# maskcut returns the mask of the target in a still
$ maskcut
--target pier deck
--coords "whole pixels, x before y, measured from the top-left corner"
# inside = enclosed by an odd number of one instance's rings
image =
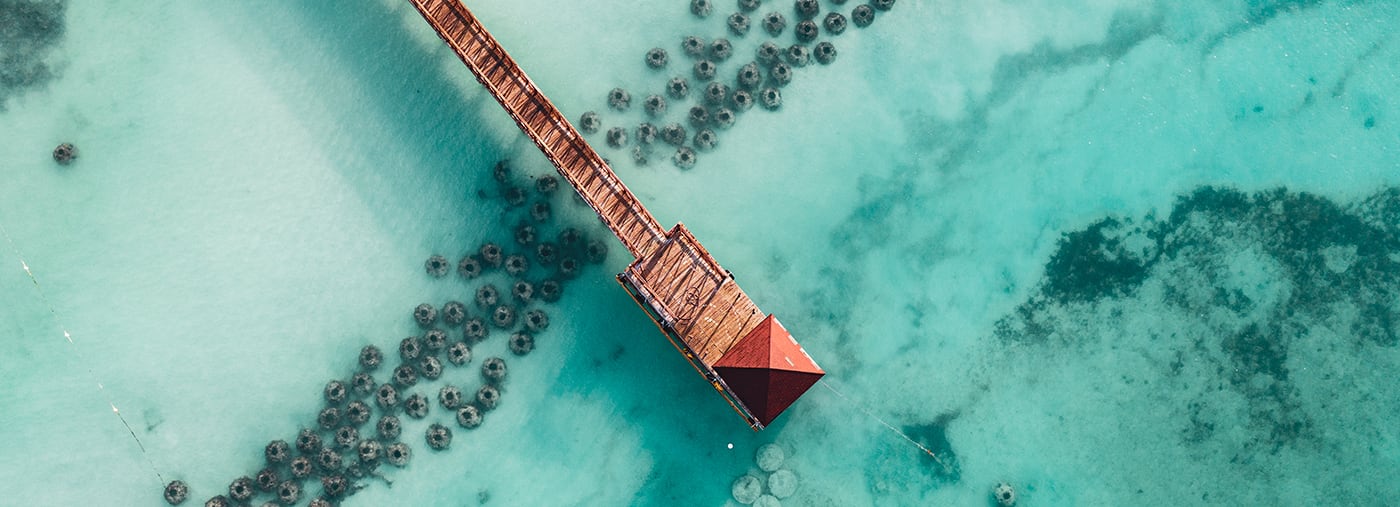
[[[766,316],[682,223],[665,231],[589,144],[459,0],[410,0],[418,11],[537,146],[636,260],[617,278],[682,353],[755,429],[763,428],[811,384],[779,386],[778,392],[797,392],[774,410],[751,411],[747,405],[774,406],[772,400],[756,399],[768,386],[746,385],[736,392],[715,369],[715,365],[740,342],[762,333],[753,340],[770,340],[769,332],[755,333]],[[819,378],[822,372],[789,335],[782,337],[792,344],[782,349],[800,352],[786,355],[788,365],[794,365],[793,354],[806,377]],[[752,346],[744,348],[747,360],[758,356]]]

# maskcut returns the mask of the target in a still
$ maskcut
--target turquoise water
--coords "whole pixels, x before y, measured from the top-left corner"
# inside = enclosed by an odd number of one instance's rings
[[[587,266],[555,304],[530,356],[515,357],[500,331],[476,346],[470,368],[449,368],[443,380],[410,390],[433,395],[443,381],[475,390],[477,365],[499,355],[510,365],[501,403],[477,430],[462,429],[437,405],[425,420],[406,418],[403,440],[414,447],[407,468],[382,467],[345,505],[726,505],[741,474],[765,476],[754,464],[758,447],[775,442],[799,480],[786,505],[991,505],[991,490],[1000,481],[1016,487],[1020,505],[1386,505],[1400,492],[1400,49],[1390,28],[1400,21],[1400,4],[1391,2],[899,2],[893,10],[834,39],[841,54],[833,64],[798,68],[778,113],[749,110],[691,170],[679,171],[662,155],[639,167],[628,152],[591,140],[663,224],[684,221],[765,310],[776,313],[829,373],[770,428],[755,434],[688,367],[610,277],[627,264],[616,242],[602,266]],[[428,255],[441,254],[454,262],[486,240],[509,245],[520,211],[507,211],[490,168],[509,157],[521,178],[551,170],[410,7],[400,2],[72,2],[55,19],[2,0],[7,74],[30,77],[0,82],[0,247],[5,502],[50,505],[157,505],[166,480],[183,479],[195,505],[254,473],[267,442],[315,424],[326,380],[355,372],[356,352],[367,343],[392,356],[403,336],[422,333],[409,312],[422,301],[470,303],[474,288],[455,275],[436,280],[423,272]],[[639,99],[688,69],[681,35],[724,36],[724,17],[736,8],[722,1],[708,19],[691,17],[686,2],[479,2],[470,5],[566,115],[598,110],[606,127],[642,122]],[[776,9],[797,21],[788,2],[765,2],[719,76],[731,76],[764,38],[757,16]],[[587,210],[557,195],[554,220],[603,237]],[[432,421],[455,430],[451,450],[432,453],[420,437]],[[626,114],[608,111],[604,97],[613,86],[632,89],[634,105]],[[659,73],[641,63],[647,49],[668,48],[672,65]],[[71,141],[80,156],[60,167],[49,156],[56,143]],[[880,420],[938,454],[939,463]],[[674,100],[665,121],[684,121]]]

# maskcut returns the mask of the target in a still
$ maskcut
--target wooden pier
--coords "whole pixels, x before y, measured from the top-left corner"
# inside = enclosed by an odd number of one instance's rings
[[[682,223],[666,231],[499,44],[459,0],[409,0],[537,146],[636,259],[617,278],[689,362],[697,369],[756,430],[765,426],[825,374],[772,316],[766,316]]]

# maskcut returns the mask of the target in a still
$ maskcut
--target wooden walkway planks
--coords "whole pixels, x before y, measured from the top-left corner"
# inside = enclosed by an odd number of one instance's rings
[[[653,254],[632,264],[621,276],[639,292],[660,318],[660,325],[677,335],[704,365],[713,365],[734,344],[766,316],[738,286],[729,272],[720,267],[683,224],[678,224]]]
[[[409,0],[555,166],[636,259],[618,278],[636,300],[645,307],[675,346],[756,430],[767,424],[751,413],[713,366],[767,317],[682,223],[666,232],[580,135],[459,0]]]
[[[525,134],[532,139],[562,175],[594,210],[634,257],[643,258],[665,240],[664,230],[576,130],[478,21],[458,0],[410,0],[415,7],[479,80],[503,106]]]

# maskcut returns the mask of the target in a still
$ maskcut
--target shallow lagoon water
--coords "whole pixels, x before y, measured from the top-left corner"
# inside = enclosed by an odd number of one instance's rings
[[[772,428],[753,434],[700,382],[610,278],[626,264],[620,249],[570,283],[534,353],[515,360],[499,336],[475,347],[476,358],[502,354],[512,368],[502,403],[476,431],[457,430],[451,450],[434,454],[416,439],[414,463],[371,480],[346,505],[619,505],[723,505],[761,444],[778,442],[800,483],[787,505],[984,504],[998,480],[1017,486],[1022,505],[1149,504],[1382,504],[1396,495],[1396,371],[1397,169],[1396,44],[1389,30],[1400,14],[1391,2],[1303,2],[994,2],[975,6],[903,1],[869,27],[842,34],[836,63],[799,69],[780,112],[749,111],[690,172],[658,159],[637,167],[625,152],[594,143],[662,222],[684,221],[766,310],[779,315],[829,375]],[[421,332],[408,316],[414,304],[469,298],[468,285],[423,274],[422,261],[435,252],[455,260],[484,240],[510,240],[489,169],[502,157],[536,175],[550,168],[411,9],[397,2],[194,5],[66,3],[62,36],[45,58],[55,78],[11,93],[0,116],[3,248],[4,405],[6,488],[16,502],[157,504],[162,481],[183,478],[201,501],[261,466],[263,444],[314,423],[325,379],[350,375],[358,347],[371,342],[390,352],[403,336]],[[523,0],[470,6],[570,118],[597,109],[607,126],[636,124],[642,112],[607,113],[604,94],[619,85],[640,97],[689,63],[678,49],[681,35],[721,36],[728,3],[702,21],[684,3],[559,5]],[[640,59],[653,45],[671,48],[672,67],[653,73]],[[66,139],[82,150],[75,165],[59,168],[47,152]],[[947,470],[866,414],[865,409],[938,453]],[[560,219],[591,225],[586,208],[559,204]],[[760,41],[758,27],[734,46],[744,56]],[[410,422],[405,435],[420,435],[430,419]],[[720,66],[723,77],[747,60],[737,56]],[[791,6],[768,1],[756,14]]]

